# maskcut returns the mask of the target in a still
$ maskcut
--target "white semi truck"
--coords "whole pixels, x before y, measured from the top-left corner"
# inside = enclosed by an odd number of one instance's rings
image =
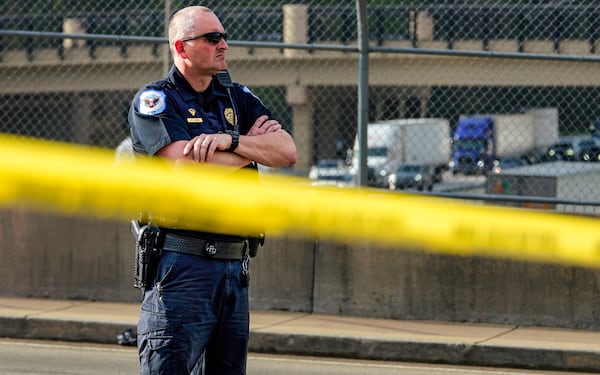
[[[387,186],[387,176],[403,163],[416,163],[431,166],[435,171],[436,181],[441,181],[441,174],[447,167],[451,156],[449,120],[440,118],[419,118],[417,119],[397,119],[377,122],[368,124],[367,131],[367,155],[368,185],[380,187]],[[358,152],[358,135],[354,145],[351,167],[351,174],[356,176],[359,167]]]

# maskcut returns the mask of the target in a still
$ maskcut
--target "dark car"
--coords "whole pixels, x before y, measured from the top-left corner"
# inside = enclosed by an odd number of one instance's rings
[[[600,147],[595,139],[590,138],[588,139],[584,139],[579,142],[579,146],[580,148],[578,156],[578,160],[583,161],[596,162],[600,161]]]
[[[600,148],[597,143],[593,138],[567,137],[563,137],[555,144],[549,147],[544,157],[545,161],[553,161],[557,160],[572,161],[599,161],[600,153]]]
[[[435,172],[432,166],[413,163],[404,163],[397,167],[393,174],[388,176],[388,186],[390,190],[413,188],[420,190],[426,190],[431,191],[433,188],[435,177]]]

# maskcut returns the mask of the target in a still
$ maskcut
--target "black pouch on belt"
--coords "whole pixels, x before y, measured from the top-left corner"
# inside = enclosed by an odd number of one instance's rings
[[[255,237],[248,237],[248,239],[249,253],[250,257],[255,257],[257,254],[258,249],[259,245],[263,247],[265,239],[265,235],[266,234],[262,233]]]

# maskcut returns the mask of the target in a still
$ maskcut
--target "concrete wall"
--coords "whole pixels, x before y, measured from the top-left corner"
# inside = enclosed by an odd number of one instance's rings
[[[485,258],[437,255],[413,249],[384,249],[365,244],[342,244],[287,238],[268,238],[267,244],[251,262],[251,304],[253,309],[268,310],[285,310],[386,318],[478,322],[595,329],[600,329],[600,323],[597,318],[600,312],[600,270]],[[140,301],[140,292],[132,287],[133,269],[133,243],[127,223],[75,217],[64,217],[15,209],[0,211],[0,295],[134,302]]]

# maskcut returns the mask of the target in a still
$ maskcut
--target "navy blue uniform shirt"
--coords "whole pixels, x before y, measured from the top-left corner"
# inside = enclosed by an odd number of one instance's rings
[[[230,88],[235,105],[233,105],[225,88],[213,77],[212,83],[205,92],[199,93],[194,90],[174,66],[166,78],[153,82],[139,90],[132,103],[129,113],[129,120],[133,148],[136,153],[153,155],[165,146],[173,142],[183,140],[190,140],[194,137],[203,133],[211,134],[233,129],[236,114],[237,115],[240,135],[246,134],[259,116],[264,115],[271,117],[271,113],[258,98],[246,87],[236,83]]]
[[[133,147],[134,151],[139,154],[154,155],[162,148],[171,143],[182,140],[190,140],[201,133],[211,134],[233,130],[236,115],[240,134],[245,136],[258,117],[265,115],[271,117],[271,113],[258,98],[246,87],[236,83],[230,88],[234,105],[225,89],[214,76],[210,87],[202,93],[196,92],[188,83],[177,69],[173,66],[166,78],[151,83],[139,90],[134,98],[129,111],[129,122]],[[232,240],[240,238],[192,231],[162,228],[168,232],[218,240]]]

